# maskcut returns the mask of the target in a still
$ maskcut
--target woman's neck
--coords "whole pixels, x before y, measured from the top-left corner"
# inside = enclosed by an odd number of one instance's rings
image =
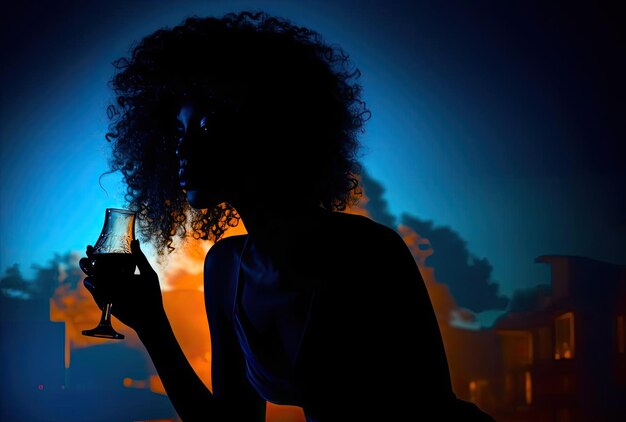
[[[287,231],[291,231],[304,224],[311,218],[321,215],[325,210],[319,206],[311,205],[293,205],[286,209],[283,203],[277,201],[272,203],[263,201],[263,203],[248,203],[232,204],[241,218],[246,228],[247,232],[257,238],[273,237],[282,232]]]

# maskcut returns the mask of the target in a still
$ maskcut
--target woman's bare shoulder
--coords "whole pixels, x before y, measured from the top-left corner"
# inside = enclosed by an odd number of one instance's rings
[[[370,248],[381,246],[390,247],[399,245],[398,240],[402,241],[400,235],[394,230],[387,226],[377,222],[366,216],[341,212],[334,212],[329,214],[332,221],[331,228],[339,238],[343,238],[350,242],[354,247],[358,247],[362,246]]]
[[[343,271],[350,273],[351,277],[357,273],[377,270],[377,266],[395,265],[399,259],[405,260],[407,252],[407,247],[399,234],[394,230],[365,216],[339,212],[333,212],[326,215],[322,226],[310,231],[299,243],[306,254],[318,258],[318,262],[326,262],[335,267],[338,274]]]
[[[237,258],[240,254],[246,239],[248,235],[236,235],[223,238],[218,241],[213,245],[211,247],[207,253],[205,260],[205,266],[210,265],[215,261],[223,262],[226,258],[226,260]]]
[[[204,269],[204,284],[205,296],[215,298],[223,298],[230,288],[230,284],[237,268],[242,249],[246,239],[247,235],[238,235],[224,238],[215,243],[209,250],[205,258]]]

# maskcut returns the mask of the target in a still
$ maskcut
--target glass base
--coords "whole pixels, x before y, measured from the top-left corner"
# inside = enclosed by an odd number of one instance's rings
[[[102,325],[93,329],[87,330],[82,330],[82,334],[86,336],[90,336],[94,337],[112,339],[116,339],[120,340],[125,338],[124,335],[117,332],[110,326],[102,326]]]

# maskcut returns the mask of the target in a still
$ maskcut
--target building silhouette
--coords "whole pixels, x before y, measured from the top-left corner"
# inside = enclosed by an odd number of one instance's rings
[[[617,421],[626,419],[626,330],[625,326],[626,306],[626,267],[577,256],[545,255],[536,258],[535,262],[551,265],[551,286],[547,289],[537,288],[527,301],[498,319],[492,330],[497,342],[497,370],[484,374],[469,382],[470,399],[493,413],[498,421]]]
[[[500,317],[491,329],[469,330],[445,324],[441,326],[446,345],[454,390],[459,397],[472,401],[494,416],[498,422],[529,421],[573,422],[584,421],[621,421],[626,413],[626,267],[579,256],[544,255],[536,258],[537,263],[550,265],[552,284],[537,287],[512,299],[508,312]],[[155,370],[146,367],[146,356],[121,342],[113,342],[72,350],[71,366],[66,367],[64,354],[67,328],[63,322],[50,322],[50,294],[55,289],[40,289],[40,294],[11,296],[0,294],[0,420],[49,421],[176,420],[177,416],[167,397],[153,392],[145,385]],[[11,281],[0,280],[0,287],[22,288],[23,284],[13,273]],[[51,272],[39,275],[58,285],[58,273]],[[64,280],[74,288],[78,282],[69,277]],[[105,401],[116,405],[103,406]]]
[[[168,398],[144,388],[132,388],[128,380],[148,378],[150,374],[145,365],[146,359],[141,353],[120,342],[108,342],[103,340],[101,345],[72,350],[71,366],[66,367],[66,323],[50,321],[50,299],[60,282],[77,284],[71,277],[60,277],[57,267],[39,269],[36,281],[24,281],[15,267],[0,281],[0,421],[11,421],[82,422],[88,420],[94,422],[177,419],[176,414]]]

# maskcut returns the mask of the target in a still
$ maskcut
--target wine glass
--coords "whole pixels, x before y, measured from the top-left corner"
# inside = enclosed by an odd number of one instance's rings
[[[85,272],[112,283],[117,282],[121,278],[134,274],[136,265],[131,253],[130,242],[135,239],[135,213],[129,210],[113,208],[107,208],[103,228],[90,256],[91,269]],[[107,301],[102,310],[101,318],[98,326],[92,329],[82,331],[82,335],[112,339],[124,339],[124,335],[115,331],[111,324],[111,302]]]

